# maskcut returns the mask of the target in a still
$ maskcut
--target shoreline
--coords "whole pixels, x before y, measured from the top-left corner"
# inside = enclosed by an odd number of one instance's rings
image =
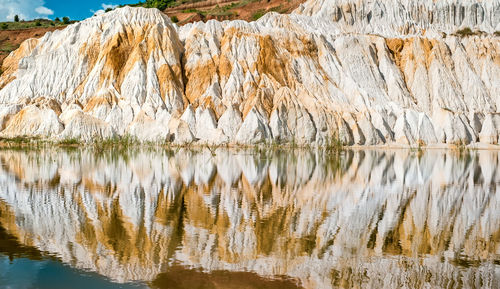
[[[127,138],[115,139],[97,140],[93,142],[85,142],[72,139],[58,141],[47,139],[32,137],[16,137],[14,138],[0,138],[0,149],[19,148],[24,148],[28,149],[33,148],[48,147],[69,148],[87,148],[91,147],[103,149],[106,148],[126,148],[130,147],[143,148],[152,148],[150,147],[176,149],[180,148],[189,149],[200,149],[207,148],[211,150],[218,149],[232,149],[287,150],[302,149],[331,151],[360,150],[408,150],[412,151],[429,150],[433,150],[470,151],[479,150],[500,151],[500,145],[488,144],[479,142],[467,145],[443,144],[437,144],[418,146],[414,146],[395,143],[379,145],[344,145],[336,143],[331,145],[303,144],[283,143],[234,144],[223,144],[217,145],[198,143],[182,144],[178,144],[166,142],[143,142]]]

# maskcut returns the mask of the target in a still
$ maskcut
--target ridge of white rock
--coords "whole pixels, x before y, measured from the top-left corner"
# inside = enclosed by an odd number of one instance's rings
[[[154,9],[125,7],[69,26],[65,29],[25,42],[5,60],[0,78],[0,137],[36,136],[59,140],[69,136],[88,141],[102,137],[132,137],[142,141],[211,144],[295,143],[300,144],[325,145],[339,139],[346,145],[390,145],[403,146],[468,144],[475,146],[498,144],[499,127],[496,123],[496,114],[500,112],[500,37],[494,33],[500,30],[500,0],[413,1],[309,0],[290,15],[268,13],[256,22],[234,21],[195,23],[177,27],[165,15]],[[83,114],[100,120],[106,129],[92,121],[72,128],[83,132],[68,133],[66,128],[76,114],[66,112],[80,106]],[[54,117],[43,121],[35,116],[25,119],[24,110],[32,105]],[[452,33],[466,27],[484,32],[476,35],[458,36]]]
[[[180,57],[183,50],[177,34],[168,17],[157,10],[125,7],[103,16],[94,17],[70,26],[64,30],[48,33],[40,39],[27,41],[5,61],[5,71],[0,80],[0,102],[4,104],[9,103],[30,103],[34,99],[50,100],[60,106],[64,113],[73,108],[72,104],[77,103],[82,109],[81,113],[71,115],[71,117],[84,118],[90,121],[66,119],[64,124],[74,130],[83,130],[72,132],[66,131],[59,136],[60,129],[40,133],[35,131],[42,136],[58,138],[75,137],[87,141],[101,137],[110,137],[127,134],[144,140],[163,139],[168,135],[168,110],[183,109],[183,88]],[[37,135],[24,130],[17,131],[7,128],[3,135]],[[22,117],[21,112],[14,115],[12,111],[6,111],[4,117]],[[102,125],[107,126],[105,134],[99,132]],[[174,79],[174,82],[164,81],[164,78]]]
[[[49,253],[74,267],[93,271],[118,281],[152,281],[172,263],[209,272],[213,270],[251,271],[267,277],[283,275],[298,279],[304,288],[332,288],[340,280],[359,288],[440,288],[459,283],[469,287],[481,284],[486,288],[494,288],[500,279],[498,260],[500,253],[499,233],[500,225],[500,153],[496,151],[474,151],[466,157],[458,156],[451,150],[427,150],[420,154],[410,154],[402,150],[347,151],[338,159],[321,151],[298,150],[292,154],[278,151],[257,154],[242,150],[235,152],[219,149],[194,151],[179,149],[174,153],[163,150],[143,150],[122,154],[109,151],[100,154],[93,150],[69,151],[43,149],[29,152],[0,150],[0,225],[21,243]],[[475,266],[462,266],[471,259]]]
[[[476,0],[370,0],[309,0],[298,7],[293,13],[327,19],[333,22],[335,28],[342,32],[378,34],[390,37],[396,35],[419,34],[425,34],[430,31],[440,33],[453,33],[460,29],[468,28],[474,31],[478,30],[488,33],[493,33],[500,30],[500,0],[490,0],[484,1]]]

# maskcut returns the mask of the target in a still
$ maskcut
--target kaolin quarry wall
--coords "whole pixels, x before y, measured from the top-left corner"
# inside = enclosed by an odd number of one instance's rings
[[[348,145],[391,145],[406,146],[429,145],[498,144],[500,132],[500,1],[384,1],[310,0],[289,15],[269,13],[256,22],[234,21],[195,23],[178,27],[158,10],[126,7],[71,25],[64,30],[48,33],[40,39],[27,40],[4,61],[0,78],[0,137],[26,136],[47,138],[53,140],[76,139],[87,141],[128,136],[143,141],[171,142],[175,144],[237,144],[284,143],[326,145],[339,140]]]

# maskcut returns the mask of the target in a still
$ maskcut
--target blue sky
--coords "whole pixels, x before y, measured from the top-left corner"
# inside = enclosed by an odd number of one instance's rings
[[[21,19],[29,20],[36,18],[48,18],[53,19],[57,17],[61,18],[68,15],[71,19],[80,20],[90,17],[95,13],[108,7],[112,7],[117,4],[136,3],[140,1],[132,0],[91,0],[69,1],[43,0],[0,0],[0,21],[12,21],[14,15],[19,15]]]

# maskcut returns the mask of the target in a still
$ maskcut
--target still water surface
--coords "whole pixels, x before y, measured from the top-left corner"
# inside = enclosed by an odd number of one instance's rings
[[[351,288],[500,288],[500,152],[476,151],[468,153],[434,150],[419,152],[404,150],[386,151],[382,150],[348,151],[336,154],[315,151],[193,150],[79,150],[43,149],[34,151],[0,150],[0,288]]]

